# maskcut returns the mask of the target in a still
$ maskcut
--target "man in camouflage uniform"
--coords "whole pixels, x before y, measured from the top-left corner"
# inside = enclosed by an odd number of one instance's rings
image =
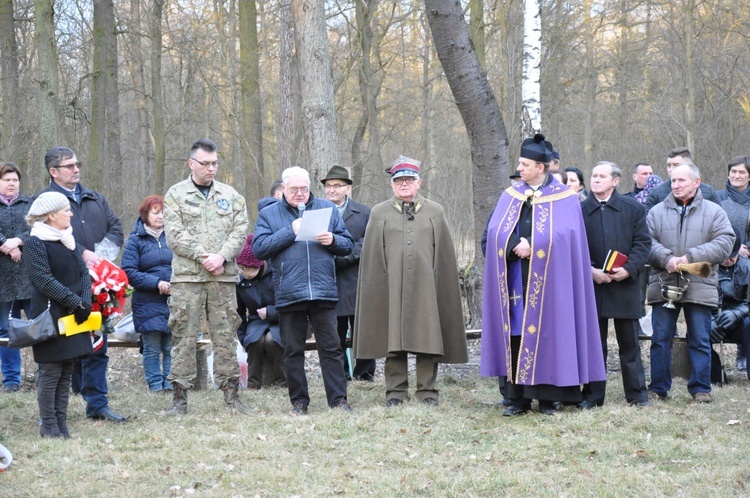
[[[167,415],[181,415],[187,413],[187,391],[192,387],[197,376],[196,353],[196,339],[200,331],[202,314],[205,310],[214,352],[214,379],[224,393],[226,404],[243,414],[250,411],[238,398],[239,368],[235,351],[235,333],[240,321],[235,311],[236,303],[234,283],[239,272],[235,260],[244,243],[249,224],[244,197],[231,187],[214,180],[219,164],[216,144],[208,139],[196,141],[191,148],[188,164],[191,171],[189,178],[172,186],[165,196],[165,230],[167,242],[173,253],[169,325],[173,333],[172,368],[168,380],[173,383],[173,405]]]

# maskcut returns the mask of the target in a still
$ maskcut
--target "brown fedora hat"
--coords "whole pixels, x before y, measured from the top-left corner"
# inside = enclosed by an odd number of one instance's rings
[[[345,181],[347,184],[352,185],[353,181],[351,179],[347,168],[343,167],[339,165],[334,165],[328,172],[321,182],[324,186],[326,181],[336,179]]]

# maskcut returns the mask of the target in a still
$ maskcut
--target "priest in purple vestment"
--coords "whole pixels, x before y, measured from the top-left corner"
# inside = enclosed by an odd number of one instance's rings
[[[545,414],[554,414],[566,403],[577,403],[582,401],[580,385],[606,379],[591,271],[591,263],[580,204],[576,193],[547,174],[553,149],[540,133],[523,141],[517,169],[522,181],[504,191],[488,224],[483,307],[483,325],[480,374],[505,378],[508,387],[507,398],[512,404],[502,414],[508,416],[524,414],[529,410],[533,399],[539,400],[539,410]]]

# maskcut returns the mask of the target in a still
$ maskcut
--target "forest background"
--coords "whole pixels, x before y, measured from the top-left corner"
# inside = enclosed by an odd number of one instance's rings
[[[315,184],[335,162],[350,168],[355,180],[353,197],[371,206],[389,197],[388,178],[382,170],[401,153],[423,161],[423,194],[445,206],[463,267],[478,263],[476,244],[487,212],[506,185],[525,132],[521,101],[524,2],[520,0],[421,1],[341,0],[120,0],[0,0],[1,113],[0,160],[14,160],[24,171],[22,190],[29,195],[40,191],[48,181],[43,164],[44,151],[57,144],[72,147],[83,163],[82,184],[105,194],[129,233],[140,201],[186,177],[188,149],[196,139],[208,137],[220,144],[219,180],[232,184],[247,197],[252,220],[256,204],[285,167],[298,164],[311,170]],[[750,6],[747,2],[680,0],[541,1],[542,50],[541,69],[542,130],[561,154],[563,167],[578,166],[588,176],[595,160],[612,160],[624,169],[621,193],[632,190],[631,169],[636,162],[648,162],[665,179],[665,151],[676,146],[689,145],[706,181],[723,189],[729,159],[749,152]],[[473,42],[461,48],[479,61],[501,113],[499,149],[486,177],[477,178],[477,157],[460,110],[467,97],[452,91],[438,56],[440,47],[456,45],[449,33],[433,25],[451,4],[462,10],[458,22],[467,24]],[[484,182],[491,192],[478,204],[476,192]]]

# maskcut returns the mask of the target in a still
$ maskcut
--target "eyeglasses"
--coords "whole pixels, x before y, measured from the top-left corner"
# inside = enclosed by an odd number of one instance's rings
[[[59,165],[54,168],[60,169],[62,168],[66,169],[71,170],[74,168],[82,169],[82,164],[79,160],[79,162],[77,162],[65,165]]]
[[[290,187],[292,188],[288,188],[289,192],[294,195],[298,193],[300,193],[305,194],[309,192],[309,188],[307,187]]]
[[[196,159],[192,158],[190,159],[199,164],[203,167],[218,167],[220,163],[220,161],[219,160],[213,161],[199,161]]]
[[[325,185],[325,190],[337,190],[347,187],[345,186],[349,186],[346,184],[329,184]]]
[[[410,176],[406,176],[408,177],[400,177],[392,180],[392,182],[397,184],[399,185],[403,184],[410,185],[414,183],[416,179],[417,178]]]

